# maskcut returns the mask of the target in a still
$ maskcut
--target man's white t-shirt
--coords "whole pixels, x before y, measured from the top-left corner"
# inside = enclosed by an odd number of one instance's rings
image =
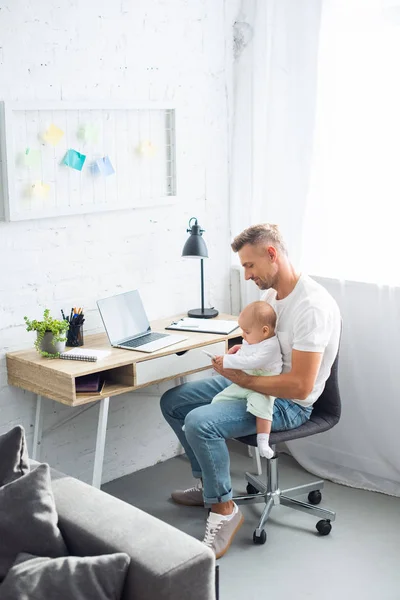
[[[306,400],[290,399],[305,407],[311,406],[318,398],[322,392],[329,375],[338,350],[341,327],[341,318],[339,309],[335,301],[325,288],[308,276],[302,274],[292,292],[286,297],[281,300],[276,300],[276,290],[272,289],[266,291],[262,299],[270,304],[276,312],[277,318],[276,334],[280,343],[283,360],[282,374],[291,371],[291,358],[293,349],[301,351],[323,353],[322,361],[313,390]]]

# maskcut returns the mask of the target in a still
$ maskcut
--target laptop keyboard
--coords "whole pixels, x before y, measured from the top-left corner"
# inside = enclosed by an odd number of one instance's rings
[[[169,336],[167,335],[169,334],[164,334],[153,332],[148,334],[147,334],[139,338],[126,341],[122,344],[120,345],[131,347],[131,348],[141,346],[161,338]]]

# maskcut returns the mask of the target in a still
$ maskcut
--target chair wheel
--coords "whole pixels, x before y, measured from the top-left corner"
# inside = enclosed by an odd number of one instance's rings
[[[259,492],[259,490],[251,484],[249,482],[246,487],[246,490],[249,495],[258,494]]]
[[[314,490],[316,491],[313,491],[308,494],[308,500],[310,504],[316,505],[320,503],[322,498],[322,495],[320,491],[318,490]]]
[[[262,545],[265,544],[265,543],[267,539],[267,535],[265,531],[266,530],[262,530],[260,535],[258,536],[256,533],[256,529],[253,534],[253,540],[254,544]]]
[[[321,520],[317,522],[316,527],[317,530],[320,535],[324,536],[328,535],[331,531],[332,527],[331,523],[329,519],[325,519],[327,520]]]

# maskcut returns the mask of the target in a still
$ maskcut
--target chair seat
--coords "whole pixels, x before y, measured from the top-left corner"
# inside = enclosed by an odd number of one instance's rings
[[[276,432],[272,432],[270,436],[270,444],[275,446],[275,444],[305,437],[326,431],[331,428],[340,420],[331,414],[322,415],[324,414],[311,414],[310,419],[302,425],[294,429]],[[256,447],[257,445],[257,437],[255,433],[254,435],[235,438],[239,441],[248,445]]]
[[[341,405],[338,384],[338,364],[339,352],[337,355],[332,366],[330,375],[327,380],[323,391],[321,395],[315,403],[309,420],[302,425],[296,428],[284,431],[276,432],[272,432],[270,436],[270,444],[275,446],[275,444],[305,437],[323,432],[328,430],[338,423],[341,413]],[[257,436],[253,435],[235,438],[239,441],[248,445],[257,447]]]

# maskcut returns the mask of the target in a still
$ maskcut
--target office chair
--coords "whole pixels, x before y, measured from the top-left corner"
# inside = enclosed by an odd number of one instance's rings
[[[317,522],[316,527],[320,535],[328,535],[332,529],[331,522],[335,520],[335,513],[328,509],[316,507],[322,500],[321,491],[324,485],[324,481],[320,480],[284,490],[279,490],[278,471],[278,454],[267,460],[266,483],[250,473],[246,473],[248,495],[235,497],[233,499],[237,504],[266,503],[258,525],[253,534],[253,540],[255,544],[265,544],[267,537],[264,527],[274,505],[282,505],[323,518]],[[337,354],[323,392],[315,403],[310,419],[302,425],[294,429],[278,432],[272,432],[270,436],[270,444],[272,448],[278,443],[310,436],[330,429],[339,422],[341,411],[341,404],[338,383],[338,360],[339,354]],[[257,435],[243,436],[236,439],[244,444],[257,447]],[[293,497],[308,494],[308,502],[299,501]]]

